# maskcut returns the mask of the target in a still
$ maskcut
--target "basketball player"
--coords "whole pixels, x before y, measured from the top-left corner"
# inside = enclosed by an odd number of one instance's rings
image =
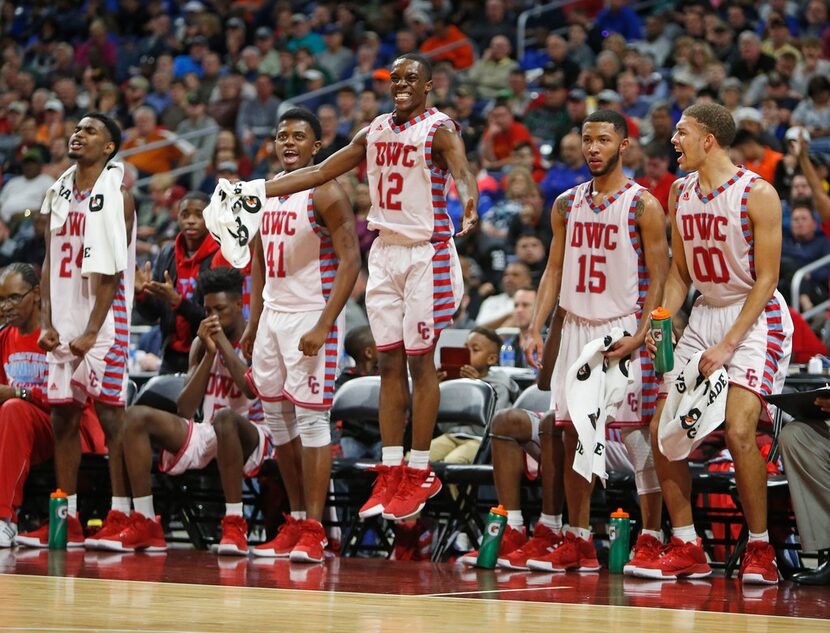
[[[545,556],[527,563],[534,569],[562,570],[599,571],[589,523],[591,483],[572,469],[578,438],[568,410],[565,389],[566,374],[588,342],[606,336],[614,326],[628,333],[605,356],[610,359],[630,359],[630,375],[634,378],[610,427],[623,429],[623,440],[634,467],[644,526],[642,543],[639,539],[635,559],[647,550],[656,557],[661,542],[659,486],[650,455],[648,426],[656,394],[653,367],[644,344],[649,325],[649,314],[661,298],[669,265],[663,208],[650,193],[623,174],[621,158],[628,145],[627,121],[615,111],[599,110],[588,116],[582,126],[582,151],[593,179],[559,195],[553,209],[554,241],[538,294],[525,347],[527,360],[535,366],[534,353],[541,359],[543,347],[540,331],[557,301],[565,313],[560,349],[552,377],[552,398],[557,425],[564,427],[565,464],[564,477],[570,527],[563,544]]]
[[[77,477],[81,454],[80,423],[82,410],[87,400],[92,399],[107,441],[113,500],[102,530],[104,534],[124,528],[130,506],[121,445],[128,378],[127,365],[135,267],[135,243],[134,202],[131,194],[119,183],[112,183],[112,177],[121,167],[108,162],[118,151],[121,141],[121,130],[111,118],[99,113],[90,113],[81,118],[69,140],[68,155],[74,162],[74,173],[68,172],[58,181],[50,210],[50,230],[46,234],[46,254],[41,281],[42,327],[38,345],[47,352],[49,386],[47,395],[55,438],[54,457],[57,485],[69,495],[68,522],[69,546],[81,546],[83,536],[77,514]],[[120,205],[123,209],[127,248],[126,268],[114,274],[82,273],[82,264],[91,249],[114,249],[119,240],[110,237],[110,243],[88,244],[85,237],[91,223],[119,210]],[[37,547],[48,546],[48,525],[34,532],[18,535],[16,542]],[[52,227],[52,216],[62,204],[69,204],[62,227]],[[112,192],[106,191],[106,183],[111,183]],[[104,214],[93,219],[91,213]],[[94,539],[86,544],[95,547]]]
[[[260,404],[243,394],[247,364],[243,359],[239,342],[245,327],[242,296],[244,279],[240,271],[222,266],[199,274],[198,287],[204,298],[206,317],[201,323],[191,348],[188,379],[178,399],[178,415],[141,405],[128,409],[124,443],[134,508],[127,527],[120,534],[97,539],[101,549],[128,552],[139,550],[160,551],[167,549],[162,528],[156,517],[151,490],[152,444],[160,448],[159,471],[175,475],[194,469],[201,469],[216,457],[226,501],[226,514],[222,521],[222,536],[218,550],[218,554],[247,555],[247,524],[242,515],[242,477],[256,475],[263,461],[272,454],[272,437],[264,423]],[[202,423],[195,423],[192,418],[201,404],[203,415]]]
[[[692,310],[689,323],[676,347],[674,369],[663,377],[659,403],[651,424],[655,462],[673,527],[673,537],[663,556],[637,571],[637,575],[662,579],[707,577],[711,572],[693,524],[690,498],[692,481],[686,461],[669,462],[658,450],[657,431],[666,395],[692,355],[705,349],[698,368],[706,377],[723,366],[730,377],[726,409],[726,442],[735,463],[737,485],[749,531],[749,541],[739,572],[744,583],[777,584],[778,574],[774,551],[768,541],[767,522],[766,466],[754,440],[759,417],[769,415],[762,396],[780,391],[786,376],[791,352],[792,325],[785,301],[777,290],[781,244],[781,203],[775,189],[756,174],[733,164],[727,153],[735,134],[735,124],[727,108],[717,104],[696,104],[685,109],[671,141],[679,153],[679,166],[690,174],[672,185],[669,202],[672,218],[673,261],[662,304],[673,314],[681,308],[691,283],[701,293]]]
[[[295,562],[323,562],[326,537],[321,522],[329,486],[332,454],[329,412],[333,398],[336,368],[345,333],[343,311],[362,265],[351,203],[340,185],[333,180],[289,196],[270,198],[266,201],[252,263],[252,310],[242,343],[249,347],[253,341],[252,363],[247,387],[249,395],[258,395],[262,401],[266,419],[277,443],[277,460],[288,494],[292,512],[274,540],[253,549],[256,556],[286,557]],[[287,175],[310,164],[322,145],[320,121],[308,110],[293,108],[279,118],[274,149]]]
[[[320,164],[301,169],[265,184],[267,197],[277,197],[317,187],[367,162],[372,205],[369,216],[369,228],[380,232],[370,251],[366,303],[371,328],[378,347],[381,380],[380,413],[382,460],[371,497],[361,509],[361,518],[381,514],[387,519],[402,520],[417,513],[442,486],[429,467],[428,457],[439,401],[438,381],[431,354],[441,332],[450,322],[462,296],[462,275],[453,240],[453,228],[446,210],[446,191],[450,174],[454,179],[465,208],[461,235],[468,233],[477,222],[478,189],[466,158],[463,141],[454,122],[435,108],[426,110],[426,98],[432,87],[430,62],[417,54],[404,54],[392,62],[390,90],[395,112],[378,116],[345,147]],[[402,465],[404,424],[410,401],[407,368],[412,378],[413,441],[408,465]]]

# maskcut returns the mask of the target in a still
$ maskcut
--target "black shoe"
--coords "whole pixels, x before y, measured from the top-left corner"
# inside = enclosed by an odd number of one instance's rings
[[[815,569],[798,572],[791,577],[791,580],[800,584],[815,586],[830,586],[830,556],[827,555],[827,552],[821,552],[819,558],[819,564]]]

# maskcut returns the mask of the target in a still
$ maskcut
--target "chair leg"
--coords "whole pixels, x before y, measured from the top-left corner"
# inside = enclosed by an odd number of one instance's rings
[[[746,525],[744,525],[733,550],[726,562],[725,571],[725,577],[730,579],[747,545],[749,533]]]

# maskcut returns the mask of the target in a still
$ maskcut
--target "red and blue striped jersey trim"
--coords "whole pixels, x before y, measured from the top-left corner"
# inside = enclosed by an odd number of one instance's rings
[[[114,340],[105,357],[105,368],[104,375],[101,381],[101,399],[123,403],[124,389],[128,358],[130,317],[126,305],[126,293],[124,273],[120,274],[119,284],[111,307],[114,324]]]
[[[434,136],[438,129],[447,121],[452,121],[448,117],[434,122],[431,126],[426,138],[424,148],[425,162],[430,174],[430,183],[433,213],[433,233],[431,237],[432,242],[446,241],[452,237],[453,231],[450,217],[447,212],[446,195],[446,189],[449,172],[439,167],[433,162],[432,151]]]
[[[602,204],[598,205],[595,204],[590,193],[592,187],[593,181],[588,181],[584,195],[585,200],[594,213],[600,213],[610,206],[631,187],[635,184],[633,180],[628,180],[621,190],[616,192],[605,200]]]
[[[752,187],[759,177],[754,175],[747,184],[742,194],[741,200],[740,217],[742,232],[745,240],[749,246],[748,258],[749,260],[749,271],[754,280],[756,277],[754,263],[754,240],[750,229],[750,225],[747,211],[748,201]]]
[[[321,226],[317,223],[315,215],[313,202],[314,188],[309,191],[307,206],[307,214],[308,220],[315,234],[320,240],[320,248],[319,263],[322,294],[327,302],[330,296],[339,263],[333,246],[333,242],[330,235],[324,232]]]
[[[446,328],[452,320],[456,307],[451,278],[451,256],[449,246],[445,241],[434,244],[435,253],[432,260],[433,274],[433,329],[436,341],[439,332]]]
[[[323,392],[323,406],[327,408],[331,408],[335,387],[335,382],[338,358],[338,347],[339,329],[336,321],[328,333],[324,343],[325,365]]]
[[[773,393],[776,375],[778,371],[780,362],[784,354],[784,342],[786,338],[783,322],[783,307],[777,297],[773,296],[764,309],[767,326],[767,341],[764,370],[762,375],[760,394],[769,395]]]
[[[694,181],[694,190],[701,202],[705,204],[711,201],[737,182],[746,172],[742,167],[739,167],[737,172],[725,183],[715,189],[705,196],[702,195],[699,185],[699,175]]]
[[[637,318],[640,319],[642,315],[642,307],[647,294],[650,281],[646,265],[642,243],[637,229],[636,210],[637,205],[645,190],[643,187],[632,198],[627,218],[627,225],[630,242],[637,256],[638,276],[638,281]]]
[[[425,120],[429,117],[438,112],[437,108],[432,107],[421,114],[403,124],[399,125],[395,123],[395,112],[391,113],[388,118],[388,123],[391,130],[396,133],[399,133]]]

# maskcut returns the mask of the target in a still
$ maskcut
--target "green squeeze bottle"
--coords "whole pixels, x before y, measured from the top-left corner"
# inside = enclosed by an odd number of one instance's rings
[[[662,374],[672,370],[674,366],[674,357],[672,341],[672,324],[670,312],[661,307],[659,307],[650,313],[650,325],[651,335],[657,347],[654,360],[654,366],[655,372]]]
[[[609,534],[610,541],[609,568],[612,573],[622,573],[625,565],[629,560],[630,550],[630,521],[629,514],[618,507],[617,511],[611,514]]]
[[[48,548],[53,550],[60,549],[66,549],[67,543],[67,527],[68,499],[67,494],[59,488],[50,495],[49,510],[49,525]]]
[[[483,540],[476,561],[476,566],[485,569],[493,569],[498,559],[501,542],[507,525],[507,512],[501,504],[500,506],[491,508],[486,522]]]

